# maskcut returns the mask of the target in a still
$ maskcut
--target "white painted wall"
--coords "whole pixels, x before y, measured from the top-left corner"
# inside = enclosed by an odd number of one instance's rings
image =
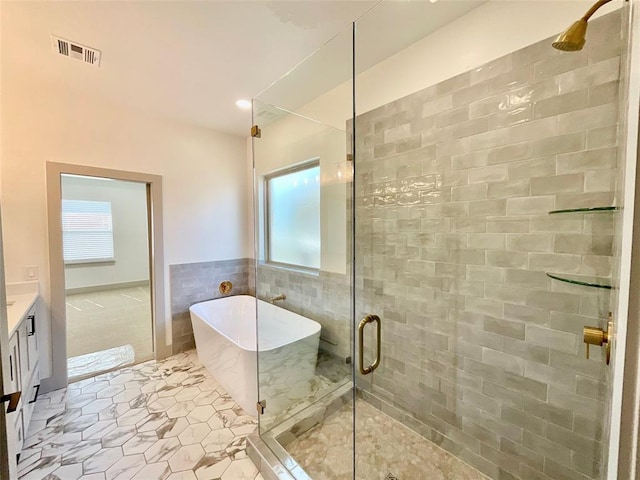
[[[147,202],[146,184],[142,183],[122,181],[113,181],[92,177],[62,176],[62,198],[72,200],[99,201],[111,203],[114,255],[114,262],[95,264],[73,264],[65,266],[65,286],[67,290],[79,288],[114,285],[132,282],[143,282],[149,280],[149,268]]]
[[[364,44],[356,39],[355,51],[356,73],[356,113],[361,114],[438,83],[544,39],[558,34],[583,15],[594,2],[590,0],[492,0],[432,33],[410,46],[365,71],[358,69],[358,56],[366,49],[374,49],[385,43],[386,38],[378,36],[375,43]],[[352,83],[345,82],[297,110],[300,114],[344,130],[345,121],[351,116]],[[357,21],[356,31],[365,29],[379,21],[374,10]],[[623,0],[614,0],[597,11],[593,18],[603,15],[621,7]],[[401,12],[404,2],[397,2],[396,8]],[[393,22],[395,18],[389,17],[386,21]]]
[[[245,241],[247,233],[246,217],[248,197],[246,169],[246,144],[243,138],[173,121],[78,94],[38,78],[34,72],[23,70],[20,65],[3,63],[0,67],[2,71],[1,112],[3,142],[1,146],[3,229],[7,282],[24,281],[23,270],[24,265],[37,265],[40,273],[41,292],[47,304],[50,296],[45,186],[45,162],[51,161],[163,175],[163,185],[166,324],[170,341],[170,321],[168,268],[170,264],[229,259],[252,256]]]

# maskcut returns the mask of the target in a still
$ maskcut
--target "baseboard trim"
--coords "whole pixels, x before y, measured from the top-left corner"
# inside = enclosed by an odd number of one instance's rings
[[[147,287],[151,284],[147,279],[142,281],[124,282],[121,283],[111,284],[74,288],[66,289],[65,292],[66,295],[89,293],[101,291],[114,290],[127,288],[142,287]]]

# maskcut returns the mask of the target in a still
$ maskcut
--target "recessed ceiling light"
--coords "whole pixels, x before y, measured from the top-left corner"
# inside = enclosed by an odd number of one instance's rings
[[[251,101],[244,99],[240,99],[235,102],[237,107],[244,110],[247,110],[251,109],[252,105]]]
[[[433,4],[437,2],[439,0],[429,0],[431,4],[432,3]]]

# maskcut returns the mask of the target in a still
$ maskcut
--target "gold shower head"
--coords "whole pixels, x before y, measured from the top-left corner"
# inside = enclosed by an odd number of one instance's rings
[[[572,24],[566,31],[560,34],[552,44],[553,47],[562,51],[578,51],[582,49],[586,41],[587,20],[581,19]]]
[[[612,0],[598,0],[587,12],[581,19],[575,22],[564,32],[560,34],[552,44],[553,47],[562,51],[578,51],[582,49],[586,41],[586,32],[589,18],[601,7]]]

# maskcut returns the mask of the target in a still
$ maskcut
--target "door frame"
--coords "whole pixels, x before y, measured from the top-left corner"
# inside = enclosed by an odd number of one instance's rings
[[[46,167],[47,200],[51,302],[51,330],[52,376],[42,381],[42,391],[46,392],[67,386],[68,382],[67,359],[65,273],[63,254],[63,245],[61,207],[62,194],[61,175],[65,174],[109,178],[116,180],[139,182],[147,184],[150,270],[151,298],[154,356],[157,361],[171,355],[171,345],[167,345],[167,330],[165,318],[165,296],[162,206],[162,176],[150,174],[109,169],[82,165],[47,162]]]

